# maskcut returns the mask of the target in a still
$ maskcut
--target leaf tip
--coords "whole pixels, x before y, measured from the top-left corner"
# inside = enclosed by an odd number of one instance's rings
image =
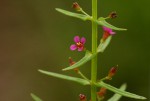
[[[125,83],[121,85],[124,86],[126,89],[127,87],[127,83]]]
[[[32,96],[35,94],[31,93],[29,94]]]
[[[143,96],[142,95],[143,100],[146,100],[147,98]]]
[[[42,69],[38,69],[39,73],[41,70]]]
[[[148,98],[141,96],[140,99],[142,100],[146,100]]]
[[[123,31],[127,31],[127,29],[125,28],[120,28],[117,30]]]
[[[59,8],[55,8],[56,11],[60,12],[61,9]]]
[[[37,70],[41,73],[45,72],[43,70],[39,69]]]
[[[30,94],[34,101],[41,101],[43,100],[39,98],[39,97],[32,93],[30,93]]]
[[[55,10],[59,10],[59,8],[55,8]]]
[[[63,71],[67,71],[69,69],[65,68],[63,69],[61,70]]]
[[[127,31],[129,29],[124,29],[124,31]]]
[[[30,92],[30,95],[33,99],[36,95],[32,93],[31,94]]]

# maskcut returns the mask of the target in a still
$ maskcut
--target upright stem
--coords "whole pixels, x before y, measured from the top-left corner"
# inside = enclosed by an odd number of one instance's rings
[[[97,20],[97,0],[92,0],[92,16],[94,21],[92,22],[92,52],[93,54],[97,52],[97,25],[98,24],[94,23],[95,20]],[[95,81],[96,83],[97,77],[97,56],[96,56],[92,59],[91,68],[91,80],[93,84]],[[91,87],[91,99],[92,101],[96,101],[97,96],[96,93],[97,92],[96,85],[95,87],[92,83]]]

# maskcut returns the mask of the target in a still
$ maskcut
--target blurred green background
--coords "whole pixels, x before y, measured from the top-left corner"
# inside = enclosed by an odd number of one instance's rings
[[[33,92],[40,97],[45,101],[78,101],[78,95],[81,93],[86,94],[89,100],[90,96],[90,86],[82,86],[73,82],[65,81],[55,78],[44,75],[37,72],[37,69],[42,69],[65,74],[68,75],[77,76],[74,71],[66,72],[62,72],[61,69],[69,65],[68,62],[68,57],[72,57],[76,61],[77,61],[84,56],[83,52],[70,51],[69,47],[73,42],[73,37],[76,35],[87,37],[87,41],[86,45],[87,49],[91,49],[91,22],[84,22],[78,19],[73,18],[65,16],[55,11],[57,7],[69,10],[74,11],[71,6],[74,0],[1,0],[0,7],[0,77],[0,101],[33,101],[30,96],[30,93]],[[120,27],[124,27],[128,29],[128,31],[122,32],[116,31],[117,35],[114,36],[111,44],[103,54],[99,54],[98,65],[99,65],[98,72],[98,78],[105,76],[111,67],[118,64],[119,66],[118,72],[110,83],[114,86],[119,87],[123,83],[127,83],[128,85],[127,91],[142,95],[148,98],[150,97],[149,88],[150,80],[148,75],[150,66],[149,51],[150,47],[149,46],[150,42],[149,41],[150,35],[149,31],[150,17],[149,8],[150,0],[99,0],[98,3],[99,16],[106,16],[112,11],[116,11],[118,15],[118,18],[110,21],[113,25]],[[82,7],[86,11],[91,15],[91,0],[76,0]],[[90,61],[81,69],[86,76],[90,77]],[[120,101],[138,101],[136,100],[123,97]],[[107,91],[106,99],[110,97],[114,93]],[[102,30],[99,26],[99,40],[102,34]]]

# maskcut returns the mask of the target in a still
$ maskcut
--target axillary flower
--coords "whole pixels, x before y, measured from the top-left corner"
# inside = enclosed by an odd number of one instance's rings
[[[84,45],[86,41],[87,40],[83,37],[82,36],[81,40],[79,36],[75,36],[74,39],[75,44],[73,44],[70,46],[70,50],[72,50],[72,51],[77,49],[79,51],[83,51],[84,49]]]
[[[117,34],[111,30],[113,29],[108,28],[104,26],[103,25],[103,29],[104,31],[103,36],[101,41],[104,41],[111,35]]]

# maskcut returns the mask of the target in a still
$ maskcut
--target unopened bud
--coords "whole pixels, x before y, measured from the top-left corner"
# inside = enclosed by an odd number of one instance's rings
[[[115,12],[111,12],[108,17],[113,19],[117,17],[117,13],[114,11]]]
[[[104,99],[104,97],[106,93],[106,88],[102,87],[98,93],[97,91],[98,99],[100,99],[100,100]]]
[[[118,65],[116,67],[112,67],[109,72],[107,77],[106,78],[110,80],[112,79],[112,78],[116,73]]]
[[[80,6],[77,2],[74,2],[72,6],[75,10],[80,11],[81,11],[82,8]]]
[[[86,96],[84,94],[81,94],[79,95],[80,101],[87,101]]]
[[[69,57],[69,62],[70,66],[74,64],[76,63],[71,59],[73,58]]]
[[[71,57],[69,57],[69,62],[70,66],[74,64],[75,64],[75,63]],[[77,71],[80,69],[76,68],[74,70],[75,72],[79,72]]]

